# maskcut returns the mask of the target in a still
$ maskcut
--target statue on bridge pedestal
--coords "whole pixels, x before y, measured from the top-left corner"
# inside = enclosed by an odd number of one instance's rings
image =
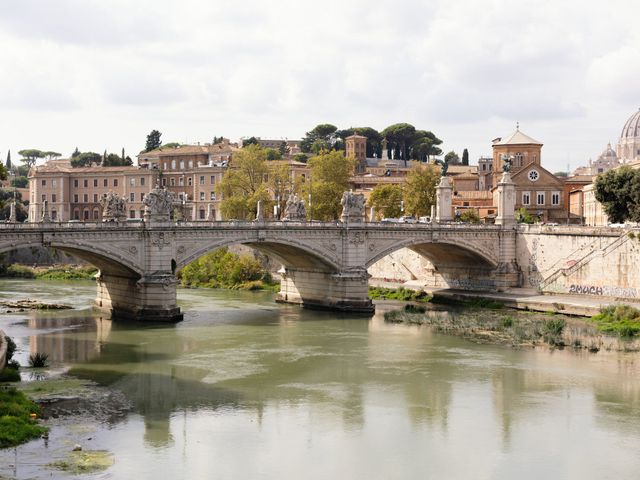
[[[285,206],[285,210],[283,218],[284,221],[306,221],[306,208],[303,200],[298,199],[297,195],[291,193],[288,198]]]
[[[364,194],[355,194],[350,191],[348,192],[344,191],[341,202],[342,208],[342,213],[340,219],[341,222],[346,223],[364,223],[365,205]]]
[[[146,221],[169,221],[174,201],[174,197],[173,193],[162,187],[157,184],[155,188],[144,196],[143,203],[145,206],[144,217]]]
[[[118,222],[126,220],[127,215],[126,208],[126,199],[110,190],[108,193],[104,195],[100,202],[103,210],[102,213],[102,218],[103,222],[114,221]]]

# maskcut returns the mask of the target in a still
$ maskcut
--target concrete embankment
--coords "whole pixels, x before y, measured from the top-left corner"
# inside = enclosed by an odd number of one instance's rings
[[[455,300],[467,300],[480,298],[492,300],[503,303],[506,307],[524,310],[561,313],[565,314],[590,317],[600,312],[601,307],[613,304],[628,304],[640,308],[640,303],[616,300],[603,297],[577,296],[556,294],[552,295],[544,295],[529,289],[512,288],[505,292],[490,292],[449,289],[432,289],[408,282],[401,284],[370,279],[370,285],[391,288],[397,288],[401,287],[416,290],[424,290],[435,298],[441,298]]]

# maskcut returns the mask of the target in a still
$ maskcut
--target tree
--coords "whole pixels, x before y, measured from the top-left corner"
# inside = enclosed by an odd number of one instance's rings
[[[73,168],[76,168],[90,166],[93,164],[100,164],[102,160],[102,155],[94,152],[84,152],[71,159],[70,163]]]
[[[440,168],[431,164],[417,164],[408,173],[406,182],[404,186],[404,209],[406,213],[413,215],[417,217],[423,216],[427,216],[431,214],[431,206],[435,205],[436,191],[435,189],[440,177]]]
[[[619,167],[598,176],[595,183],[595,197],[603,205],[603,209],[612,223],[624,223],[627,219],[635,222],[640,221],[640,170],[634,170],[627,166]]]
[[[228,219],[233,218],[251,220],[255,218],[258,200],[263,200],[263,208],[269,202],[270,196],[264,179],[268,177],[269,169],[266,162],[266,155],[264,149],[257,145],[251,145],[234,154],[231,166],[226,172],[222,180],[217,187],[218,193],[222,195],[221,210],[223,217]]]
[[[376,218],[379,219],[387,217],[399,217],[402,213],[401,209],[403,198],[403,193],[401,185],[388,185],[378,184],[372,191],[367,205],[375,209]]]
[[[381,154],[381,144],[382,138],[380,133],[376,130],[370,127],[352,127],[352,128],[336,131],[335,135],[341,139],[340,147],[344,150],[344,143],[347,137],[355,134],[367,137],[366,148],[366,157],[373,158],[374,156],[380,158]]]
[[[286,141],[282,141],[279,146],[278,149],[281,155],[281,157],[288,155],[290,150]]]
[[[17,188],[27,188],[28,184],[28,178],[25,176],[17,176],[13,178],[11,182],[11,186]]]
[[[160,131],[153,129],[147,137],[146,141],[145,152],[148,152],[158,148],[162,145],[161,136],[162,135]]]
[[[212,144],[214,144],[214,145],[222,143],[224,141],[224,137],[222,136],[219,137],[215,136],[213,138]]]
[[[71,155],[71,158],[75,158],[80,155],[81,152],[79,150],[77,146],[74,151]]]
[[[45,151],[47,152],[43,152],[43,155],[47,157],[48,160],[52,160],[52,159],[61,157],[61,153],[56,152],[52,151]]]
[[[454,151],[450,151],[445,155],[444,160],[446,162],[451,165],[459,164],[460,163],[460,159],[458,155]]]
[[[349,181],[355,167],[355,160],[351,158],[345,158],[343,151],[324,151],[319,155],[308,160],[311,171],[311,182],[305,183],[305,193],[311,194],[311,208],[308,209],[312,219],[328,221],[337,219],[341,213],[342,207],[340,203],[343,192],[349,189]]]
[[[480,223],[480,219],[478,211],[475,209],[467,209],[462,212],[462,213],[459,218],[461,222],[469,223],[473,223],[475,224]]]
[[[322,150],[328,150],[332,148],[337,138],[336,133],[337,127],[331,124],[319,124],[310,131],[306,133],[301,142],[301,150],[306,153],[311,152],[318,153]]]
[[[463,151],[462,158],[462,165],[467,166],[469,165],[469,154],[467,149],[466,147]]]
[[[407,159],[409,158],[410,148],[415,139],[416,130],[414,126],[407,123],[398,123],[387,127],[381,132],[381,136],[388,140],[389,155],[394,151],[394,158],[402,158],[406,167],[407,163]]]
[[[266,148],[265,150],[266,160],[270,161],[274,160],[278,160],[282,159],[282,155],[279,150],[271,148]]]
[[[559,177],[565,178],[568,177],[568,173],[563,171],[558,171],[553,174],[554,176]]]
[[[113,166],[131,166],[133,161],[128,157],[122,157],[118,155],[113,153],[109,153],[103,159],[102,166],[106,167]]]
[[[9,171],[12,169],[11,157],[11,153],[9,149],[8,151],[5,166],[8,172]]]
[[[173,149],[177,148],[181,146],[181,143],[177,142],[168,142],[170,143],[163,144],[162,147],[164,149]]]
[[[242,148],[249,147],[247,146],[254,145],[259,145],[259,140],[254,136],[242,140]],[[215,136],[214,138],[214,145],[215,143]]]
[[[417,130],[411,147],[410,158],[423,162],[427,162],[430,156],[437,156],[442,154],[442,150],[436,146],[441,144],[443,141],[436,137],[432,132],[423,130]]]
[[[294,154],[293,160],[297,162],[303,163],[307,163],[309,157],[305,154],[303,153],[299,153],[295,155]]]
[[[515,212],[515,219],[517,223],[532,224],[536,223],[535,222],[535,218],[523,207],[520,208],[520,209]]]
[[[18,152],[23,158],[20,160],[30,169],[36,162],[38,158],[44,158],[45,154],[41,151],[36,149],[26,149]]]

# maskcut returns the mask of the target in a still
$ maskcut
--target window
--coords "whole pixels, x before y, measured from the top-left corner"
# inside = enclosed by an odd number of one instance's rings
[[[175,178],[172,177],[170,180],[170,186],[173,186],[171,187],[175,186]]]
[[[83,212],[83,219],[84,221],[88,221],[89,219],[89,210],[87,209],[86,208]]]
[[[543,192],[537,192],[537,205],[544,205],[545,203],[545,193]]]
[[[216,179],[217,178],[213,175],[211,175],[210,179],[210,183],[211,185],[215,185]]]
[[[57,196],[56,194],[52,194],[52,203],[56,203],[57,201]]]
[[[193,168],[193,160],[189,160],[188,162],[188,166],[190,169]]]
[[[94,187],[98,187],[98,179],[94,179],[93,181],[93,185]]]
[[[79,199],[78,198],[78,194],[74,194],[73,199],[74,199],[74,203],[78,203]],[[77,217],[76,219],[78,219]]]
[[[52,210],[51,215],[51,219],[53,220],[57,220],[57,212],[56,210]]]
[[[180,170],[184,170],[184,160],[180,160],[179,166],[180,164]]]
[[[144,198],[145,194],[141,192],[140,195],[140,201],[143,202],[144,200]]]
[[[179,186],[184,186],[184,177],[182,176],[180,177],[179,178]]]
[[[560,193],[558,192],[553,192],[551,197],[551,201],[552,205],[560,205]]]
[[[205,178],[202,174],[199,179],[199,183],[200,185],[204,185],[205,181]]]
[[[93,220],[99,220],[99,211],[98,209],[94,209],[93,212]]]
[[[57,187],[57,180],[53,179],[55,180],[52,180],[52,187],[55,188]]]
[[[93,202],[96,203],[98,202],[98,194],[94,193],[93,196]]]
[[[42,181],[41,179],[41,184],[44,188],[46,185],[46,180],[44,179]]]
[[[135,187],[136,183],[135,180],[136,179],[132,177],[131,179],[130,177],[130,186]]]
[[[523,192],[522,195],[522,204],[525,205],[530,205],[530,192]]]
[[[205,192],[201,191],[200,194],[200,201],[204,201],[205,199]]]
[[[88,194],[84,193],[86,194],[83,194],[83,201],[84,203],[88,203]]]
[[[210,200],[211,200],[215,201],[216,199],[216,194],[213,190],[211,193],[210,191]]]
[[[77,188],[78,186],[78,179],[74,179],[74,187]]]
[[[523,157],[522,153],[518,152],[515,156],[515,165],[521,167],[523,164]]]
[[[118,186],[118,179],[114,179],[113,182],[113,186],[116,187]]]
[[[144,218],[144,211],[142,208],[139,212],[140,217],[138,218]]]
[[[47,196],[46,194],[42,194],[42,198],[41,196],[42,202],[46,202],[47,200]]]
[[[193,181],[192,177],[188,177],[187,182],[188,186],[192,186],[193,185]]]
[[[129,211],[129,218],[133,219],[136,218],[135,211],[135,209],[134,211],[133,209]]]
[[[145,184],[145,179],[146,178],[142,177],[140,179],[140,186],[144,186]]]
[[[84,188],[88,188],[88,179],[85,179],[84,178],[83,183]]]
[[[199,212],[199,218],[200,220],[204,220],[205,218],[205,211],[204,209],[200,209]]]
[[[162,186],[165,187],[166,187],[166,178],[162,178]]]
[[[108,187],[108,179],[105,178],[103,181],[103,185],[104,187]]]
[[[130,192],[130,201],[133,202],[135,201],[135,194],[134,192]]]

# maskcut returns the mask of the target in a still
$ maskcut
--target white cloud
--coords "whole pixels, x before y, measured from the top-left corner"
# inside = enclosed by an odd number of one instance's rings
[[[0,136],[12,150],[34,145],[45,139],[52,144],[39,147],[67,152],[79,144],[84,148],[138,151],[150,129],[160,128],[166,139],[208,141],[213,135],[299,137],[318,123],[330,122],[342,128],[365,124],[379,129],[402,120],[433,132],[445,141],[445,150],[469,148],[471,155],[490,152],[490,139],[508,134],[519,120],[527,134],[544,142],[544,157],[550,169],[564,168],[568,156],[574,166],[598,154],[640,103],[635,85],[640,72],[639,37],[635,23],[640,7],[630,0],[617,0],[588,6],[576,0],[557,2],[548,0],[512,2],[499,0],[481,2],[447,0],[315,1],[201,0],[169,1],[25,0],[4,5],[0,19],[0,66]],[[74,112],[61,122],[34,121],[32,116],[46,112]]]

